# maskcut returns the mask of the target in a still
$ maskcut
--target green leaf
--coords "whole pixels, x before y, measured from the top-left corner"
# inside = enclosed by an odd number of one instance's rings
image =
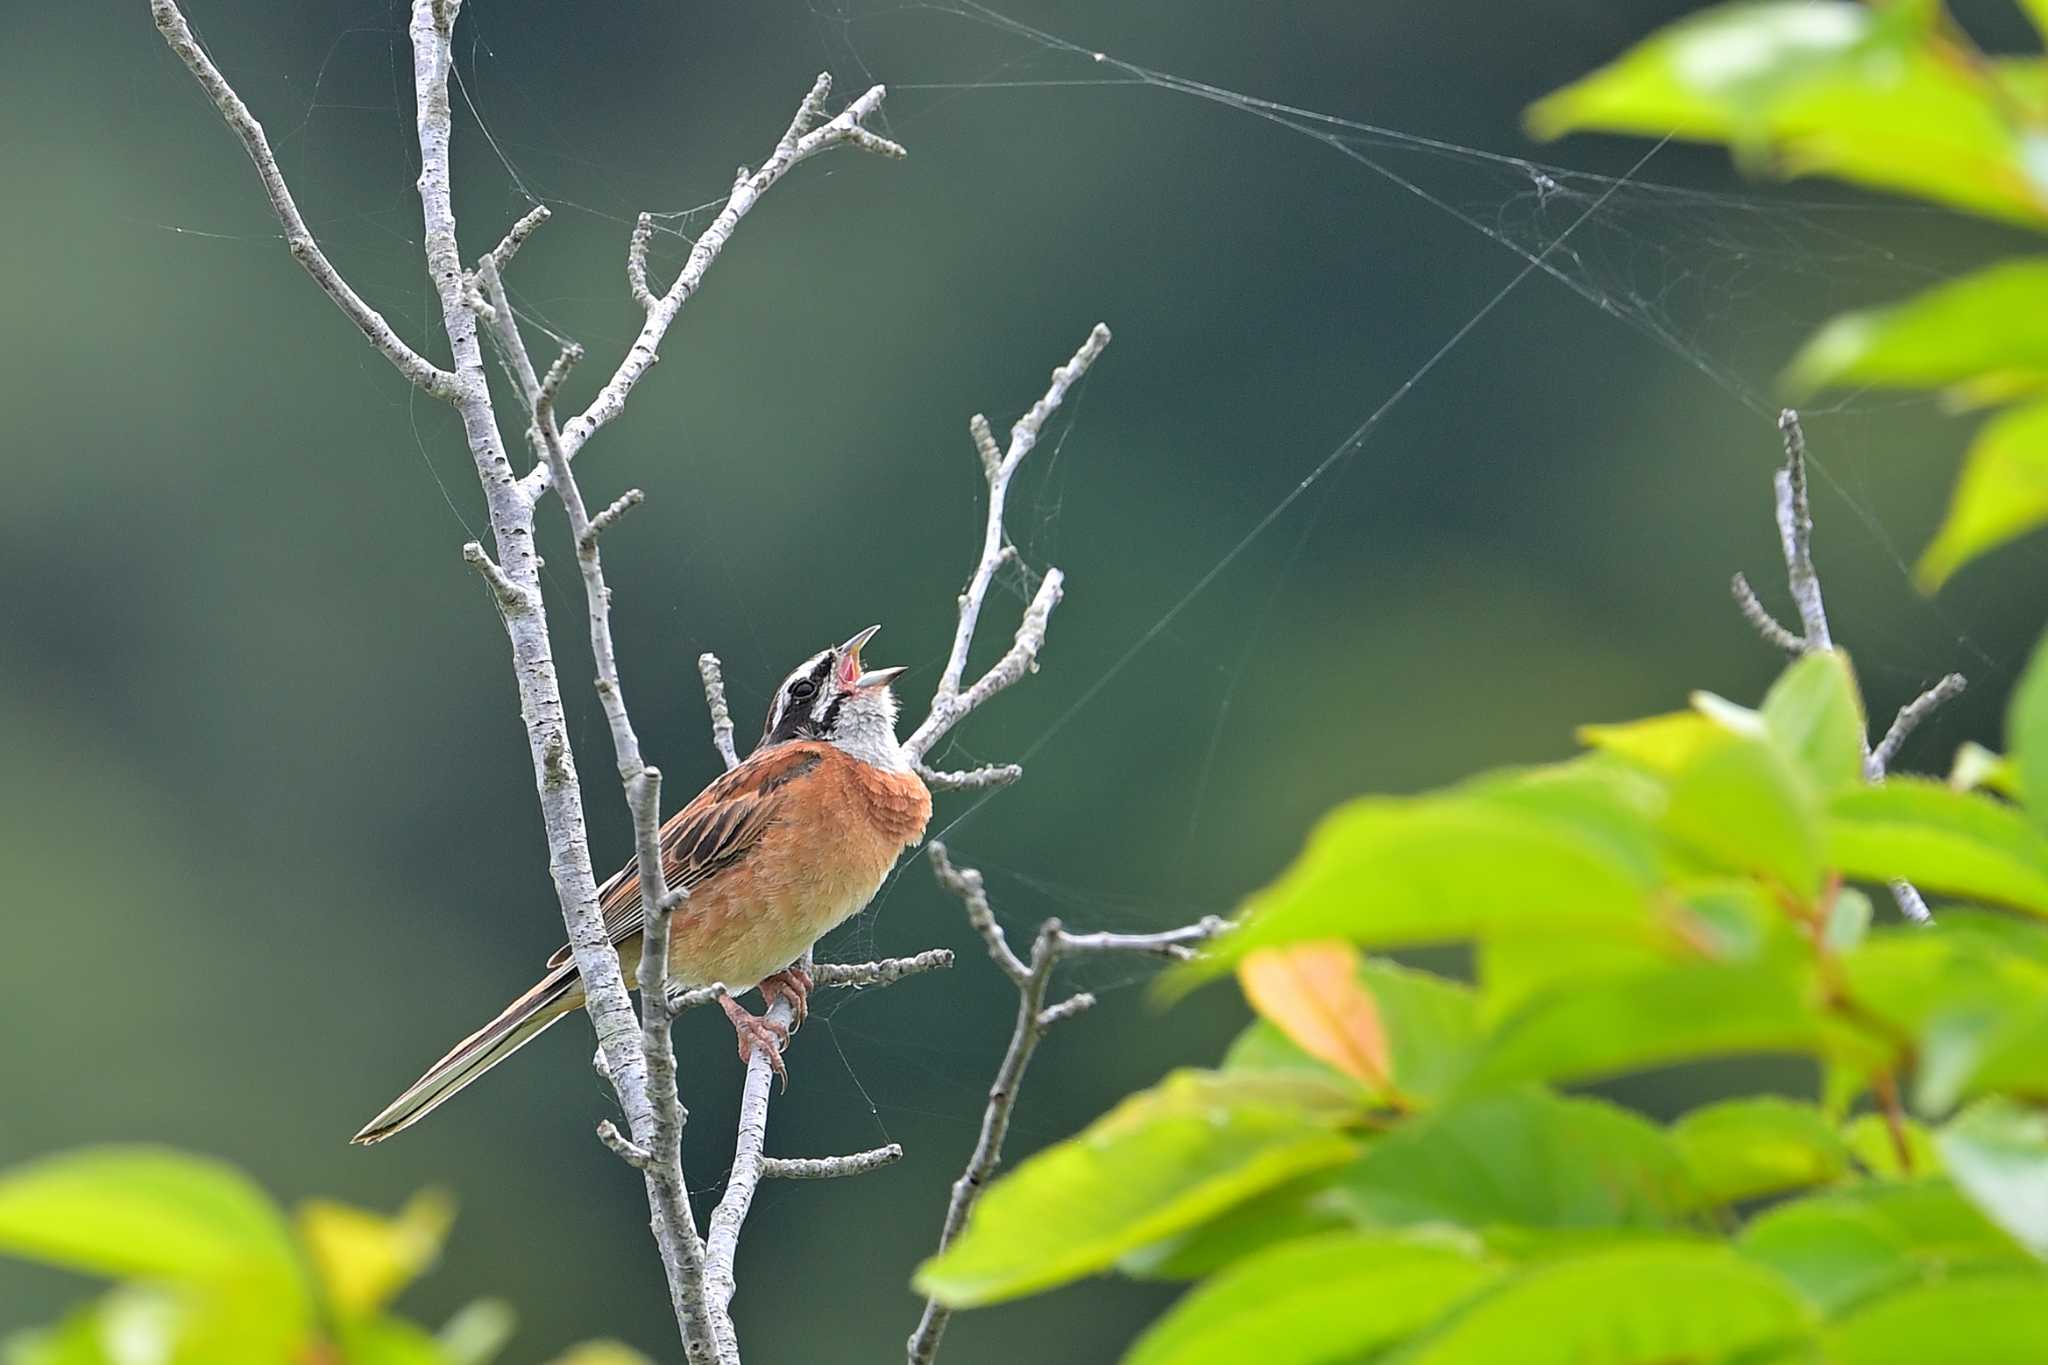
[[[2036,257],[2004,262],[1940,284],[1898,305],[1836,316],[1809,341],[1789,367],[1788,382],[1796,391],[1809,391],[1831,384],[1931,388],[2001,376],[2034,385],[2048,380],[2048,258]]]
[[[1959,911],[1932,931],[1905,929],[1880,933],[1838,962],[1844,988],[1859,1012],[1889,1025],[1891,1032],[1913,1039],[1918,1051],[1914,1080],[1914,1107],[1924,1113],[1942,1113],[1966,1094],[2001,1088],[2023,1091],[2042,1087],[2039,1047],[2048,1042],[2048,968],[2027,953],[2013,951],[2011,934],[1986,930],[1987,916],[1974,919]]]
[[[1080,1134],[1035,1155],[987,1191],[957,1242],[917,1270],[916,1288],[954,1307],[967,1307],[1019,1297],[1105,1269],[1126,1253],[1201,1222],[1298,1174],[1347,1160],[1357,1147],[1334,1129],[1350,1115],[1352,1093],[1302,1077],[1233,1073],[1179,1072],[1150,1090],[1131,1096]]]
[[[1841,0],[1779,0],[1725,5],[1688,17],[1657,32],[1612,64],[1539,101],[1527,114],[1533,132],[1547,138],[1583,128],[1729,143],[1747,163],[1790,174],[1826,173],[1851,181],[1910,193],[1982,214],[2035,225],[2044,219],[2039,195],[2029,178],[2020,137],[2002,111],[1999,83],[1925,29],[1928,5],[1868,7]]]
[[[396,1216],[389,1217],[332,1201],[310,1200],[299,1208],[297,1220],[300,1234],[319,1276],[329,1306],[344,1318],[371,1314],[435,1263],[454,1216],[452,1200],[441,1191],[425,1191],[411,1199]]]
[[[1808,901],[1818,892],[1821,876],[1821,826],[1813,788],[1771,742],[1731,734],[1705,747],[1673,776],[1663,828],[1708,868],[1765,876]]]
[[[1866,722],[1858,687],[1846,655],[1837,650],[1809,652],[1785,670],[1768,691],[1760,709],[1771,740],[1797,763],[1821,793],[1863,782]]]
[[[0,1250],[43,1262],[110,1276],[143,1276],[177,1281],[243,1284],[304,1308],[305,1284],[299,1259],[280,1213],[266,1195],[243,1175],[221,1163],[153,1147],[91,1147],[35,1160],[0,1174]]]
[[[600,1340],[579,1344],[554,1361],[551,1365],[654,1365],[647,1356],[620,1342],[609,1340]]]
[[[1341,1233],[1281,1245],[1244,1261],[1193,1291],[1141,1336],[1124,1359],[1125,1365],[1239,1365],[1250,1360],[1269,1365],[1321,1365],[1352,1360],[1413,1333],[1493,1280],[1498,1271],[1477,1257],[1475,1249],[1437,1238]]]
[[[1992,1223],[1946,1179],[1925,1178],[1904,1182],[1865,1182],[1787,1202],[1755,1218],[1738,1239],[1743,1254],[1775,1268],[1825,1312],[1833,1314],[1907,1281],[1932,1277],[2033,1269],[2036,1263],[2005,1232]]]
[[[1173,1280],[1202,1278],[1246,1256],[1286,1241],[1351,1227],[1353,1222],[1342,1195],[1332,1189],[1334,1167],[1298,1177],[1250,1198],[1197,1225],[1122,1255],[1116,1264],[1119,1273],[1139,1278]]]
[[[390,1316],[373,1316],[343,1325],[338,1333],[343,1358],[351,1365],[447,1365],[447,1358],[434,1337],[413,1323]]]
[[[1745,1228],[1737,1244],[1743,1255],[1784,1275],[1821,1312],[1832,1314],[1871,1295],[1915,1278],[1918,1274],[1906,1234],[1879,1213],[1849,1201],[1821,1199],[1790,1202],[1763,1213]]]
[[[508,1303],[494,1299],[476,1299],[465,1305],[449,1318],[437,1335],[437,1342],[449,1365],[487,1365],[501,1353],[516,1331],[518,1317]]]
[[[1931,1134],[1923,1125],[1908,1117],[1899,1118],[1899,1131],[1905,1138],[1905,1162],[1901,1161],[1898,1136],[1894,1134],[1891,1123],[1880,1113],[1864,1113],[1843,1124],[1842,1139],[1857,1162],[1874,1175],[1887,1180],[1941,1174],[1943,1164]]]
[[[1971,1107],[1944,1128],[1936,1141],[1955,1184],[1988,1216],[2041,1258],[2048,1259],[2048,1113],[2002,1100],[1989,1100]]]
[[[1743,1053],[1818,1051],[1831,1037],[1823,1022],[1817,984],[1807,964],[1765,962],[1734,965],[1686,962],[1554,987],[1531,997],[1499,1023],[1466,1084],[1473,1087],[1537,1079],[1580,1082],[1688,1060]]]
[[[2039,801],[2024,808],[2037,826],[2048,828],[2048,635],[2035,648],[2027,666],[2009,700],[2006,718],[2006,739],[2019,791],[2041,793]],[[2044,479],[2048,479],[2048,452],[2043,455]]]
[[[2020,799],[2020,789],[2015,769],[2006,757],[1973,741],[1966,741],[1956,750],[1947,784],[1957,790],[1970,791],[1982,789],[1993,791],[2010,798]]]
[[[1906,878],[1924,891],[1945,892],[2048,915],[2048,838],[2011,807],[1981,794],[1956,791],[1932,780],[1889,778],[1883,785],[1840,792],[1831,802],[1826,821],[1828,862],[1847,875],[1873,881]]]
[[[1409,1102],[1431,1103],[1444,1097],[1468,1068],[1478,1036],[1475,993],[1465,984],[1380,958],[1368,958],[1357,969],[1358,984],[1374,1000],[1385,1036],[1395,1089]],[[1268,1021],[1258,1018],[1231,1044],[1224,1061],[1225,1070],[1305,1070],[1335,1081],[1348,1079],[1340,1071],[1301,1050]]]
[[[1258,948],[1341,937],[1368,947],[1409,946],[1471,938],[1498,922],[1521,920],[1561,933],[1592,922],[1639,918],[1654,875],[1619,846],[1612,828],[1619,818],[1610,808],[1577,824],[1563,815],[1535,811],[1481,796],[1353,801],[1324,819],[1301,855],[1279,880],[1249,900],[1238,929],[1177,974],[1182,986],[1225,969]]]
[[[1584,725],[1576,733],[1581,743],[1636,764],[1652,773],[1667,775],[1686,765],[1701,749],[1717,740],[1723,731],[1716,723],[1695,710],[1661,715],[1628,722]]]
[[[578,1347],[569,1347],[569,1353],[554,1358],[553,1365],[654,1365],[652,1361],[620,1340],[588,1340]]]
[[[1705,1199],[1712,1203],[1731,1203],[1838,1180],[1850,1173],[1850,1153],[1845,1143],[1818,1107],[1773,1097],[1757,1097],[1720,1102],[1693,1110],[1672,1126],[1670,1134]]]
[[[1480,1300],[1402,1356],[1403,1365],[1623,1365],[1664,1365],[1678,1361],[1719,1361],[1810,1330],[1814,1315],[1790,1285],[1772,1272],[1720,1246],[1675,1242],[1632,1245],[1536,1265]]]
[[[1926,591],[1938,590],[1961,566],[1994,548],[2030,532],[2048,519],[2048,402],[2035,402],[1999,413],[1982,425],[1971,443],[1942,524],[1915,567],[1916,582]]]
[[[2039,1361],[2048,1338],[2048,1275],[1996,1275],[1924,1284],[1879,1299],[1827,1329],[1823,1342],[1828,1365],[1924,1365],[1933,1361],[1966,1359],[1985,1362]]]
[[[1661,1129],[1603,1100],[1565,1098],[1530,1090],[1464,1101],[1404,1123],[1376,1142],[1332,1183],[1359,1223],[1384,1227],[1446,1222],[1482,1229],[1495,1226],[1537,1228],[1662,1228],[1682,1219],[1698,1200],[1686,1163]]]

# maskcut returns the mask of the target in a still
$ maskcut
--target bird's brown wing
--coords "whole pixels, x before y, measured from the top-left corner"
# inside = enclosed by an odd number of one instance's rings
[[[791,786],[814,771],[823,760],[820,743],[799,740],[759,751],[715,780],[664,825],[661,835],[664,875],[669,887],[691,890],[745,859],[779,817]],[[597,889],[610,942],[620,944],[640,933],[644,915],[636,864],[630,862]],[[572,953],[566,944],[549,959],[550,968],[566,964]]]

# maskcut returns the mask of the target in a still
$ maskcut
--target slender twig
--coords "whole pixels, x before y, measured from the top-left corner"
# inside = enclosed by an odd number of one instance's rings
[[[989,495],[980,556],[960,597],[954,640],[926,718],[903,745],[913,761],[921,762],[945,734],[985,701],[1035,668],[1052,611],[1062,596],[1063,576],[1057,568],[1048,569],[1023,617],[1009,650],[975,684],[962,686],[983,603],[998,569],[1016,555],[1006,538],[1004,511],[1009,484],[1017,468],[1035,447],[1046,422],[1112,339],[1107,327],[1098,323],[1069,361],[1053,371],[1046,391],[1012,427],[1008,447],[998,451],[985,418],[977,415],[969,424],[988,486]]]
[[[1812,527],[1803,431],[1797,411],[1787,408],[1780,413],[1779,424],[1786,455],[1786,465],[1775,475],[1776,517],[1791,593],[1803,622],[1805,646],[1810,650],[1825,650],[1833,647],[1811,549]]]
[[[653,230],[651,214],[642,211],[638,216],[634,230],[629,241],[627,272],[630,295],[645,313],[654,310],[657,302],[647,284],[647,256]]]
[[[846,145],[898,159],[906,154],[900,145],[871,134],[861,125],[877,111],[886,93],[884,87],[875,85],[822,126],[815,127],[831,88],[830,76],[821,74],[773,152],[758,170],[738,176],[723,207],[697,239],[679,275],[666,291],[646,302],[640,295],[645,285],[645,248],[636,254],[629,243],[629,288],[645,314],[641,330],[609,380],[582,413],[562,426],[564,454],[572,459],[594,432],[619,415],[633,387],[656,360],[662,339],[686,301],[694,294],[741,221],[765,193],[790,170],[815,154]],[[536,496],[551,476],[542,464],[525,478],[529,493]]]
[[[1036,934],[1028,962],[1020,959],[1010,947],[987,899],[983,880],[977,869],[954,866],[943,844],[935,840],[928,848],[929,861],[940,885],[960,900],[995,964],[1017,986],[1018,1004],[1010,1041],[989,1091],[977,1143],[960,1177],[953,1183],[938,1245],[942,1252],[960,1232],[986,1184],[995,1173],[1026,1070],[1039,1043],[1050,1028],[1093,1007],[1095,996],[1083,991],[1048,1007],[1044,1002],[1057,964],[1074,956],[1133,954],[1178,958],[1228,929],[1226,921],[1210,915],[1197,923],[1152,934],[1106,933],[1070,934],[1057,918],[1046,919]],[[935,1357],[952,1311],[934,1299],[927,1300],[918,1324],[906,1343],[908,1365],[928,1365]]]
[[[358,294],[327,258],[301,215],[261,125],[196,40],[175,0],[152,0],[153,21],[171,49],[188,68],[252,160],[294,258],[372,344],[411,384],[436,397],[452,401],[457,391],[455,375],[434,365],[400,338],[385,319]]]
[[[1743,574],[1734,575],[1733,590],[1739,609],[1768,643],[1796,654],[1827,651],[1834,648],[1812,550],[1812,523],[1804,431],[1797,411],[1782,410],[1778,423],[1787,460],[1774,476],[1775,514],[1789,588],[1800,615],[1802,633],[1796,634],[1779,624],[1761,604]],[[1907,736],[1932,711],[1962,691],[1966,682],[1960,674],[1950,674],[1901,710],[1883,738],[1873,747],[1866,734],[1862,737],[1866,778],[1879,783]],[[1932,923],[1932,916],[1923,896],[1906,880],[1893,880],[1887,886],[1904,918],[1916,923]]]
[[[715,654],[707,652],[699,655],[698,664],[712,725],[713,742],[727,770],[736,767],[740,760],[734,741],[734,725],[726,697],[720,661]]]
[[[858,1153],[826,1158],[763,1158],[761,1174],[764,1179],[783,1179],[804,1180],[827,1179],[863,1174],[894,1164],[903,1157],[903,1148],[898,1144],[892,1143],[885,1146]]]
[[[1740,611],[1768,644],[1795,655],[1804,653],[1806,648],[1804,639],[1781,625],[1764,606],[1743,574],[1737,573],[1732,577],[1731,590]]]
[[[833,963],[814,963],[810,969],[815,987],[861,989],[891,985],[908,977],[954,966],[954,955],[951,949],[933,948],[910,956],[847,964]],[[714,1003],[729,990],[722,983],[684,990],[671,986],[670,996],[674,1012],[679,1013]]]
[[[1872,749],[1867,762],[1868,774],[1872,780],[1881,779],[1912,732],[1939,707],[1961,695],[1966,689],[1966,679],[1960,673],[1949,673],[1900,709],[1882,739]]]
[[[997,788],[1011,784],[1022,777],[1022,767],[1016,764],[989,765],[970,770],[956,771],[935,770],[920,763],[915,770],[932,790],[980,790]]]

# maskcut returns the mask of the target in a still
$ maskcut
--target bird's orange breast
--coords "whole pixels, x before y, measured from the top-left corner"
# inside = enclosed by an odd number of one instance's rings
[[[821,746],[823,762],[791,783],[774,822],[742,861],[703,882],[671,920],[671,973],[690,987],[720,982],[735,990],[747,987],[790,964],[825,933],[866,906],[905,848],[921,836],[931,812],[930,794],[916,774],[891,772],[859,762],[828,746]]]

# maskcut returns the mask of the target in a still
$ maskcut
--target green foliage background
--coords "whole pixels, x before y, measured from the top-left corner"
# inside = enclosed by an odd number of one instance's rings
[[[409,397],[283,255],[239,154],[135,6],[38,8],[10,15],[0,65],[11,248],[1,263],[17,343],[0,374],[13,434],[0,513],[0,722],[9,738],[0,873],[15,971],[0,998],[0,1161],[98,1140],[148,1139],[223,1155],[282,1196],[318,1192],[389,1210],[427,1183],[449,1185],[463,1211],[441,1269],[404,1301],[428,1322],[487,1292],[522,1305],[521,1360],[606,1332],[655,1349],[671,1334],[635,1188],[588,1136],[600,1103],[583,1036],[565,1026],[405,1141],[367,1154],[341,1146],[366,1113],[521,986],[558,939],[497,622],[454,549],[480,519],[447,415]],[[616,215],[705,201],[769,144],[815,70],[886,80],[909,163],[808,166],[749,222],[626,420],[590,450],[609,487],[645,486],[654,503],[607,548],[644,739],[677,785],[713,772],[689,660],[721,651],[745,726],[787,662],[867,621],[929,682],[973,535],[968,412],[1014,413],[1098,316],[1119,336],[1017,527],[1032,562],[1059,561],[1073,584],[1042,674],[973,726],[973,756],[1011,758],[1038,742],[1190,585],[1519,267],[1511,254],[1325,147],[1232,110],[1147,89],[911,90],[917,84],[1077,75],[1034,49],[939,12],[790,5],[712,12],[482,5],[467,87],[501,145],[544,194]],[[1493,764],[1561,757],[1578,722],[1672,709],[1693,686],[1754,698],[1776,666],[1726,604],[1729,571],[1771,582],[1773,430],[1680,358],[1539,278],[1498,310],[1333,474],[1034,753],[1029,779],[952,834],[1011,917],[1139,928],[1222,908],[1274,877],[1318,814],[1359,791],[1414,791]],[[962,970],[857,1000],[804,1033],[773,1144],[789,1154],[903,1141],[911,1158],[885,1176],[765,1195],[742,1258],[741,1329],[768,1360],[830,1331],[851,1359],[890,1352],[915,1316],[902,1276],[928,1250],[1011,1005],[969,952]],[[1521,106],[1610,56],[1680,6],[1225,4],[1159,10],[1020,5],[1019,17],[1151,66],[1463,143],[1519,151]],[[1914,597],[1898,561],[1928,541],[1952,475],[1956,428],[1929,405],[1885,400],[1810,419],[1813,445],[1854,503],[1819,485],[1820,553],[1836,621],[1878,715],[1957,666],[1974,690],[1916,741],[1908,760],[1997,739],[2000,701],[2039,622],[2031,547],[1963,573],[1935,608]],[[307,211],[346,269],[413,336],[425,328],[404,149],[402,26],[391,5],[194,6],[199,30],[281,144]],[[1220,991],[1197,996],[1160,1029],[1134,989],[1042,1053],[1014,1155],[1063,1135],[1178,1061],[1217,1054],[1245,1017]],[[1029,1303],[956,1321],[948,1349],[962,1359],[1107,1359],[1167,1297],[1152,1286],[1090,1282],[1055,1313]],[[564,211],[520,262],[528,302],[601,356],[626,333],[621,221]],[[1911,267],[1985,259],[2022,241],[1929,215],[1857,209],[1768,220],[1820,263],[1840,222]],[[955,908],[913,872],[829,949],[844,954],[972,944]],[[716,1019],[686,1020],[693,1171],[721,1170],[738,1070]],[[526,203],[472,127],[459,143],[465,221],[481,244]],[[1626,1094],[1661,1111],[1803,1068],[1762,1062],[1642,1078]],[[88,1287],[11,1261],[0,1265],[0,1326],[53,1319]],[[1647,176],[1774,201],[1710,153],[1671,147]],[[1853,302],[1821,264],[1776,302],[1809,325]],[[588,751],[598,849],[623,858],[626,827]],[[1620,172],[1641,150],[1586,141],[1563,155]],[[2017,17],[1985,7],[1990,32],[2022,41]]]

